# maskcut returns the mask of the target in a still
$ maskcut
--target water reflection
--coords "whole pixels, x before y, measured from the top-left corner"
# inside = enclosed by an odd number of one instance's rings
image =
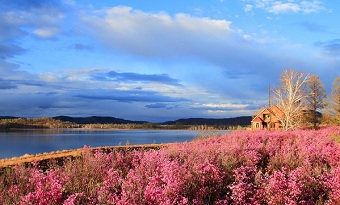
[[[131,144],[143,144],[179,142],[191,141],[202,133],[199,131],[177,130],[93,130],[71,129],[17,129],[4,132],[0,132],[0,159],[21,156],[25,154],[33,154],[63,150],[76,149],[81,148],[85,145],[93,147],[125,145],[127,142]],[[220,131],[215,134],[222,134],[227,133],[227,131]]]

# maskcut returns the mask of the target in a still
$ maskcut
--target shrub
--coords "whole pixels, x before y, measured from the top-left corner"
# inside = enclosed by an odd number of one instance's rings
[[[159,150],[138,150],[118,149],[108,153],[101,150],[93,151],[85,146],[82,157],[66,160],[59,167],[54,162],[49,169],[41,168],[37,164],[28,167],[20,166],[4,169],[0,177],[0,204],[126,204],[252,204],[340,204],[340,150],[339,143],[334,140],[334,136],[340,136],[340,127],[330,127],[317,130],[277,131],[272,132],[264,131],[258,131],[254,132],[246,131],[194,141],[188,143],[172,144]]]

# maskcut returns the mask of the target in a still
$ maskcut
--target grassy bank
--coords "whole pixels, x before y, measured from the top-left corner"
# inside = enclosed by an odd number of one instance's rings
[[[63,161],[64,159],[71,158],[76,158],[80,157],[84,154],[84,150],[85,149],[81,148],[80,149],[59,151],[47,153],[33,155],[29,155],[27,154],[20,157],[16,157],[7,159],[1,159],[0,162],[0,169],[6,167],[24,164],[25,165],[33,164],[33,162],[37,162],[41,164],[48,164],[50,160],[51,161],[55,160],[56,161]],[[156,150],[161,148],[167,146],[167,144],[149,144],[145,145],[141,145],[119,146],[111,146],[91,148],[87,148],[92,152],[96,152],[94,151],[100,150],[106,153],[110,153],[114,150],[124,150],[128,151],[135,150],[147,150],[152,149]]]

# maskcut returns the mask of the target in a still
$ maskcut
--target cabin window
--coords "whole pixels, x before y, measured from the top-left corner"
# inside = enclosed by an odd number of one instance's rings
[[[255,128],[260,128],[260,123],[255,123]]]
[[[265,120],[270,119],[270,115],[268,114],[264,114],[263,117]]]

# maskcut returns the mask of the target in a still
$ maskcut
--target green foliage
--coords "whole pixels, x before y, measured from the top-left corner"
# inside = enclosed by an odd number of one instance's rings
[[[335,139],[333,140],[339,143],[340,143],[340,135],[333,133],[335,134],[332,134],[330,135],[332,139]]]

